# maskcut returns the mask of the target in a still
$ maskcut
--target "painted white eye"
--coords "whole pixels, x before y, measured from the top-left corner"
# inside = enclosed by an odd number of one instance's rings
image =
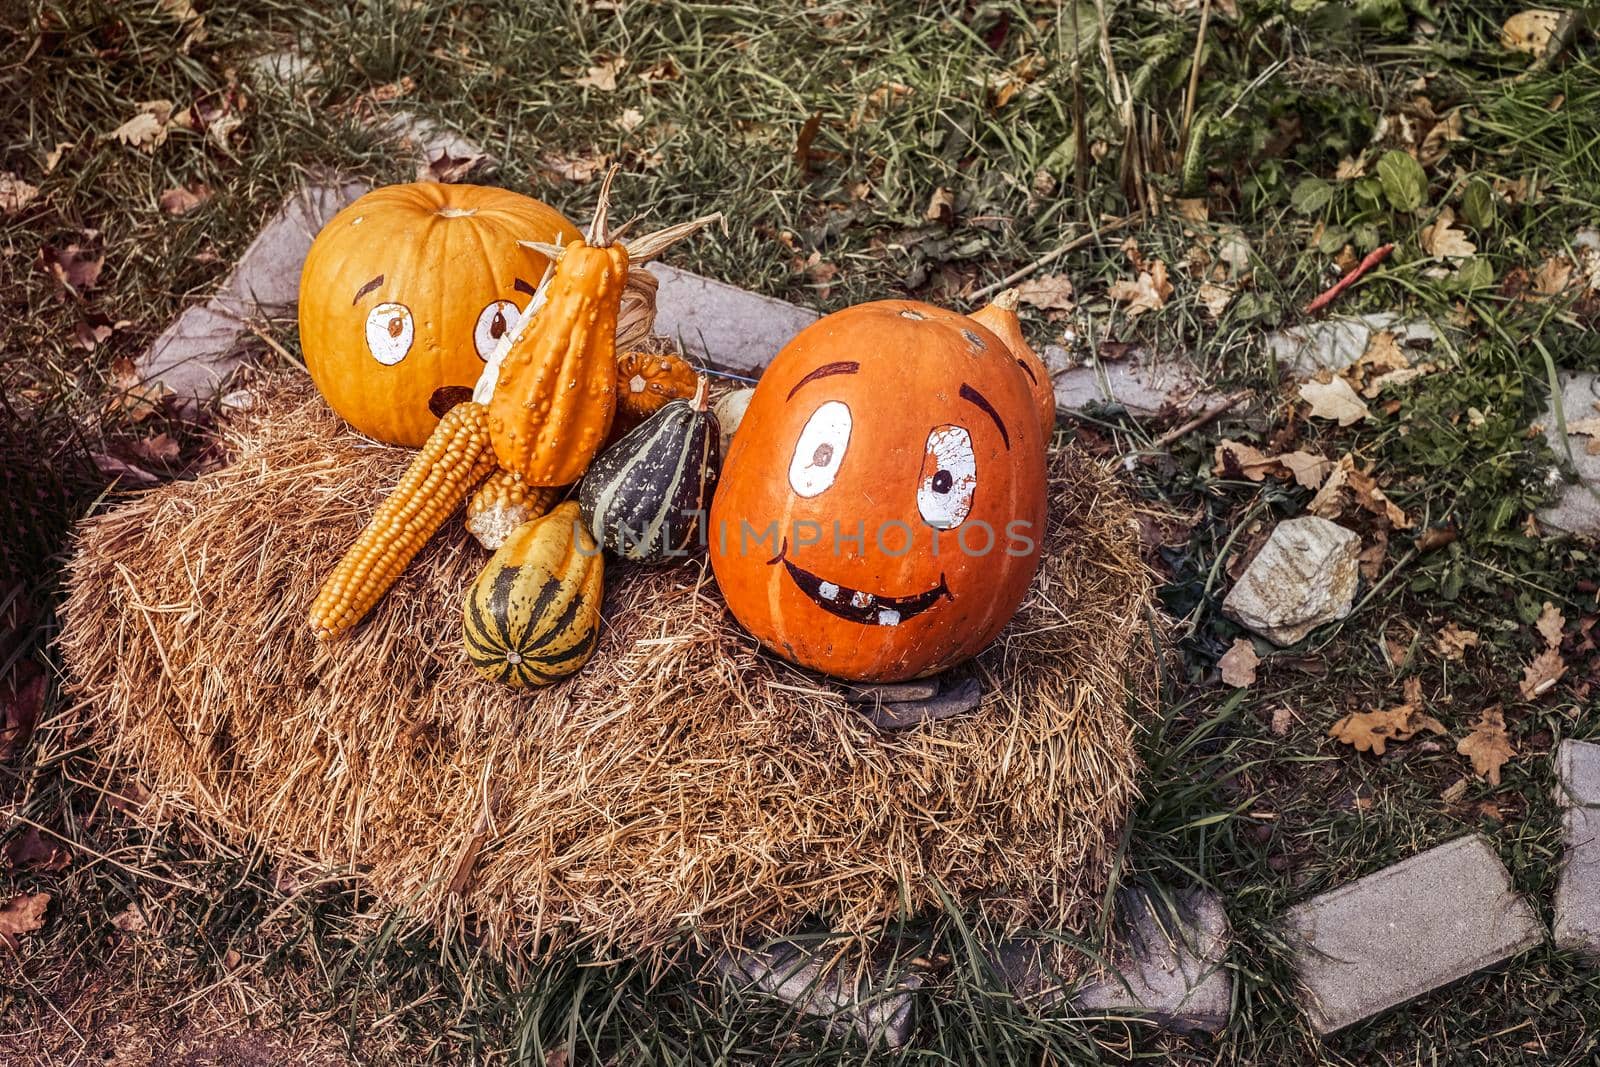
[[[848,447],[852,424],[851,412],[844,402],[828,401],[820,406],[810,417],[802,431],[789,467],[789,483],[797,495],[808,498],[818,495],[833,485]]]
[[[474,344],[480,359],[486,360],[503,337],[515,330],[522,313],[514,302],[507,300],[497,300],[491,302],[481,310],[474,329]]]
[[[414,326],[411,312],[401,303],[383,303],[374,307],[367,317],[365,329],[366,342],[370,353],[381,364],[392,366],[400,362],[408,353],[414,338]]]
[[[977,484],[975,460],[969,433],[962,426],[943,425],[933,429],[927,440],[917,492],[917,501],[920,514],[929,525],[939,529],[950,529],[961,525],[969,514]]]

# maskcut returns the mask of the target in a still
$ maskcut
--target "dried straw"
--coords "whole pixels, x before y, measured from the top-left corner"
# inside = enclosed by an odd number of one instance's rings
[[[727,615],[708,570],[696,563],[654,571],[609,563],[603,637],[591,664],[571,681],[528,695],[478,679],[460,651],[459,599],[487,558],[457,521],[448,525],[363,625],[343,641],[319,647],[304,619],[318,584],[411,456],[349,433],[302,378],[258,382],[255,405],[226,430],[232,466],[149,492],[83,526],[72,566],[63,645],[83,723],[111,756],[136,766],[155,794],[272,848],[359,873],[388,904],[445,931],[469,927],[507,956],[535,957],[574,944],[661,959],[691,942],[709,950],[788,932],[813,917],[868,939],[894,917],[940,907],[941,892],[1008,928],[1029,925],[1087,931],[1136,785],[1131,712],[1147,702],[1154,674],[1147,623],[1150,588],[1127,501],[1107,472],[1074,451],[1054,458],[1052,527],[1040,578],[1015,623],[973,666],[987,690],[980,711],[897,734],[880,734],[832,683],[765,656]]]

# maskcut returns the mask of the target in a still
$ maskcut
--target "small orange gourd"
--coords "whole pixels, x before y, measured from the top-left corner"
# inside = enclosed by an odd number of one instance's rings
[[[693,366],[676,354],[636,350],[622,353],[617,359],[618,422],[630,427],[639,423],[674,399],[691,399],[695,395],[699,375]]]
[[[1053,382],[1047,367],[1025,340],[1016,311],[1020,301],[1016,289],[1008,289],[995,296],[991,303],[968,316],[1002,340],[1027,380],[1046,440],[1054,433],[1056,406]]]

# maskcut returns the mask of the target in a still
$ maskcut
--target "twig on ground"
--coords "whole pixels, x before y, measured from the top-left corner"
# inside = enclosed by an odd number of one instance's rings
[[[1308,304],[1305,309],[1306,314],[1313,314],[1328,306],[1341,294],[1363,276],[1387,258],[1394,250],[1394,244],[1389,243],[1378,247],[1347,273],[1336,283]]]
[[[1149,451],[1162,451],[1186,435],[1208,424],[1236,406],[1250,395],[1250,390],[1241,390],[1223,399],[1177,427],[1163,434],[1153,442]]]
[[[1060,258],[1091,243],[1103,235],[1120,229],[1132,223],[1138,216],[1132,214],[1105,221],[1096,229],[1065,242],[1050,252],[1003,278],[970,294],[969,301],[975,303],[996,292],[1007,287]]]

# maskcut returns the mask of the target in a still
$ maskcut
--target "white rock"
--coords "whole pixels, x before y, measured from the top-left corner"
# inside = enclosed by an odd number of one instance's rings
[[[720,431],[721,456],[726,459],[732,439],[742,420],[754,393],[754,387],[746,387],[724,394],[713,406],[713,413],[717,419]]]
[[[1396,313],[1383,312],[1356,317],[1336,317],[1295,326],[1268,335],[1265,340],[1278,363],[1298,377],[1310,377],[1322,370],[1341,371],[1355,363],[1365,352],[1374,333],[1385,331],[1394,333],[1399,344],[1432,343],[1438,339],[1438,331],[1426,320],[1405,320]]]
[[[1090,360],[1080,364],[1073,362],[1064,349],[1048,345],[1041,354],[1053,383],[1058,410],[1066,414],[1076,414],[1094,406],[1118,405],[1136,416],[1153,416],[1169,406],[1183,411],[1198,410],[1217,400],[1218,396],[1206,386],[1198,369],[1187,357],[1157,358],[1141,351],[1131,354],[1125,359],[1110,361]]]
[[[1352,531],[1321,517],[1305,516],[1281,522],[1223,602],[1224,614],[1278,645],[1293,645],[1319,625],[1346,617],[1350,612],[1359,578],[1360,537]]]

